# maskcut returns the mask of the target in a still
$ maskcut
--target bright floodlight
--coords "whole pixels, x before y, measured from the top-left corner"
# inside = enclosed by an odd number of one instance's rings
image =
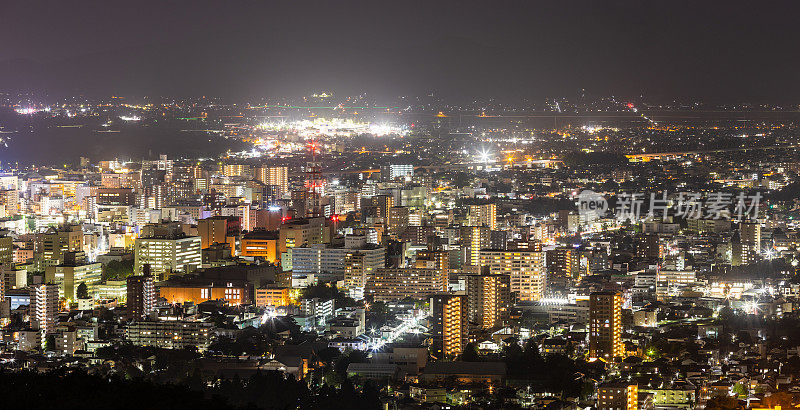
[[[478,153],[479,162],[488,163],[491,157],[491,151],[485,148],[482,148]]]

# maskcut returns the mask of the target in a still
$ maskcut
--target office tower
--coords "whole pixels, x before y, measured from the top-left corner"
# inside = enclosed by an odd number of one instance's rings
[[[625,382],[607,382],[599,385],[597,389],[597,410],[638,410],[638,385]]]
[[[481,250],[480,255],[480,265],[488,268],[490,274],[506,274],[510,276],[510,289],[519,301],[535,301],[540,299],[544,296],[546,287],[546,277],[543,254],[540,243],[535,243],[530,249],[506,250]]]
[[[30,286],[29,294],[30,298],[29,311],[31,327],[40,330],[46,334],[53,333],[55,329],[58,311],[59,301],[59,293],[58,286],[54,284],[39,284]]]
[[[331,275],[336,279],[343,279],[345,270],[345,258],[349,250],[342,247],[330,247],[324,244],[314,244],[307,246],[295,246],[292,250],[291,254],[292,264],[292,270],[295,275],[299,276],[311,274],[322,274]]]
[[[279,232],[275,231],[258,230],[249,232],[242,236],[241,243],[241,252],[239,256],[253,258],[262,258],[271,263],[277,263],[280,259],[280,255],[278,252]]]
[[[506,274],[480,274],[476,275],[459,275],[459,279],[464,281],[467,299],[467,315],[468,323],[483,329],[494,329],[507,325],[509,317],[509,310],[511,305],[510,282],[510,276]]]
[[[133,188],[111,188],[101,187],[97,189],[97,204],[110,205],[132,206],[136,204],[136,196]]]
[[[622,332],[622,295],[618,292],[611,291],[595,292],[590,295],[590,307],[589,357],[607,360],[623,356],[624,348],[621,338]]]
[[[288,221],[279,228],[279,254],[283,254],[290,248],[322,243],[330,243],[332,232],[332,226],[326,218],[319,217],[315,218],[297,219]]]
[[[491,230],[487,227],[482,227],[475,226],[471,227],[463,227],[461,230],[461,238],[462,246],[466,248],[467,254],[466,264],[474,266],[479,266],[480,262],[480,253],[481,249],[489,248],[491,237]]]
[[[156,295],[153,276],[147,270],[144,274],[131,276],[127,277],[127,299],[126,303],[129,315],[135,320],[141,319],[149,315],[155,309]]]
[[[473,205],[469,205],[468,222],[468,226],[483,226],[487,227],[491,230],[496,230],[496,221],[497,217],[496,210],[496,204],[492,203],[491,204]]]
[[[102,264],[98,262],[92,263],[87,262],[85,253],[82,250],[77,252],[65,252],[63,263],[45,268],[45,282],[57,285],[59,290],[59,297],[71,301],[78,300],[77,289],[82,283],[87,286],[89,298],[94,298],[102,277]]]
[[[82,251],[83,241],[83,233],[79,225],[72,225],[61,228],[49,228],[41,237],[42,266],[47,266],[56,265],[63,262],[65,252]]]
[[[467,333],[466,318],[467,303],[465,295],[436,294],[430,297],[432,343],[431,348],[431,354],[438,359],[454,358],[462,353],[466,344],[466,337]]]
[[[367,278],[365,293],[373,295],[375,301],[397,301],[406,298],[423,299],[432,294],[447,291],[449,278],[447,272],[437,269],[395,268],[384,268],[376,270],[372,277]]]
[[[256,169],[255,174],[255,179],[267,186],[276,186],[274,194],[276,198],[280,198],[289,191],[288,176],[288,167],[284,166],[264,166]]]
[[[142,230],[141,236],[136,239],[134,247],[135,263],[135,272],[143,272],[144,265],[150,265],[153,274],[168,272],[192,272],[202,264],[201,238],[196,236],[187,236],[181,229],[180,224],[171,223],[169,224],[156,224],[145,226]]]

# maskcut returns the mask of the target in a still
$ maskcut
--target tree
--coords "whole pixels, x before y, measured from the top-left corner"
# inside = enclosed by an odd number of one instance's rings
[[[133,274],[134,266],[134,260],[127,260],[119,261],[113,260],[102,266],[102,280],[112,280],[123,279]]]
[[[87,299],[89,298],[88,287],[84,282],[81,282],[78,286],[76,291],[76,295],[78,299]]]
[[[46,337],[45,342],[44,350],[47,351],[54,351],[55,349],[55,336],[51,334]]]
[[[733,387],[732,389],[735,394],[739,397],[746,397],[748,393],[748,389],[741,383],[736,383]]]
[[[471,342],[466,345],[463,354],[462,352],[461,360],[467,362],[475,362],[482,361],[478,351],[476,344]]]
[[[705,407],[708,410],[739,410],[744,408],[738,400],[732,397],[728,396],[718,395],[708,400]]]

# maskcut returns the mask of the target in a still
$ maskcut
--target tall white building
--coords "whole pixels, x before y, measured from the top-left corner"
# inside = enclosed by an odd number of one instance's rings
[[[291,253],[292,265],[292,269],[294,276],[311,274],[326,274],[338,277],[343,277],[345,270],[345,258],[350,249],[343,248],[331,248],[324,244],[315,244],[305,247],[293,247]]]
[[[59,289],[58,285],[52,284],[40,284],[30,286],[30,303],[29,307],[30,313],[30,322],[32,328],[40,330],[45,334],[53,333],[55,329],[58,311],[59,295]]]
[[[201,238],[197,236],[187,236],[181,230],[180,224],[171,223],[144,226],[142,230],[142,236],[136,239],[134,248],[136,273],[142,273],[144,265],[149,264],[152,274],[164,272],[190,272],[201,266],[202,262],[201,243]]]

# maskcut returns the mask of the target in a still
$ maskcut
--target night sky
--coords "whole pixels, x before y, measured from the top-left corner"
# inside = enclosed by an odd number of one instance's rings
[[[482,2],[462,1],[286,1],[249,1],[1,2],[0,11],[0,90],[34,90],[56,96],[75,94],[106,96],[110,94],[192,96],[213,95],[239,99],[300,95],[322,90],[344,93],[367,93],[379,97],[436,93],[454,100],[488,96],[508,100],[577,95],[582,88],[595,95],[644,96],[652,99],[697,98],[712,102],[800,102],[800,27],[797,2],[725,1],[714,2],[644,1],[617,2],[595,1],[512,2],[487,0]]]

